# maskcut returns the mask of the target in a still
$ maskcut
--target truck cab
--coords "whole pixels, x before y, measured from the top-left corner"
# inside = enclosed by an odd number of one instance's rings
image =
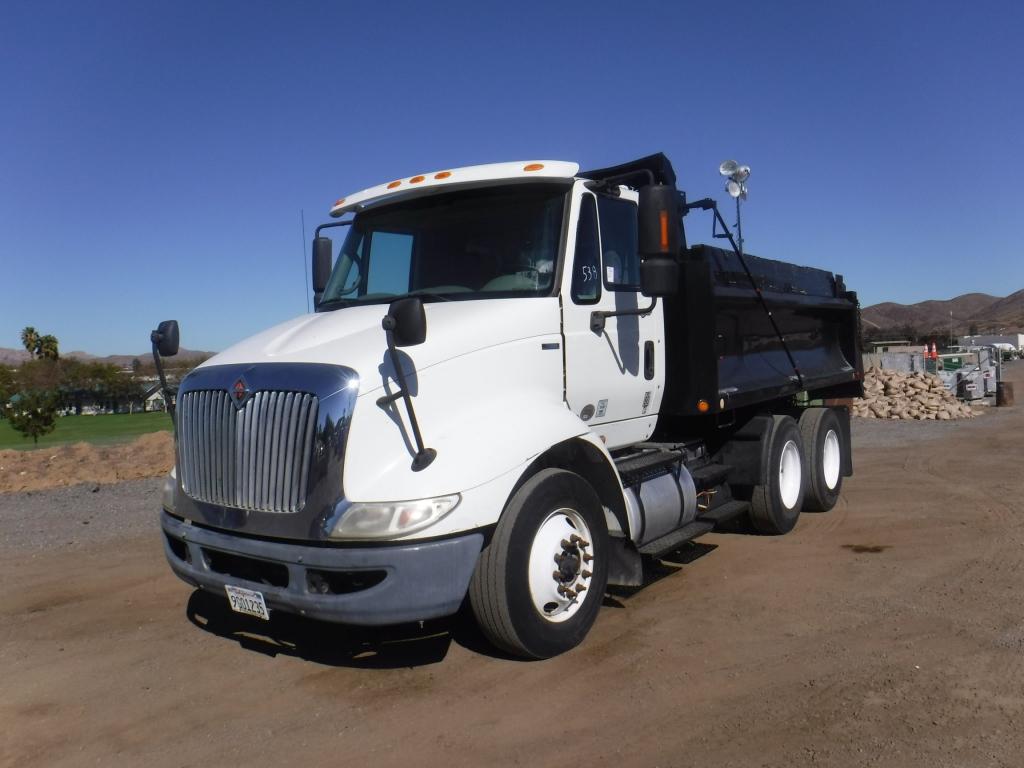
[[[176,467],[165,487],[162,520],[166,554],[172,569],[188,584],[226,594],[233,609],[265,618],[275,609],[342,623],[387,625],[454,614],[466,598],[486,634],[498,647],[518,655],[547,658],[579,644],[594,621],[607,583],[640,584],[643,555],[658,555],[734,516],[749,512],[769,533],[789,530],[809,497],[826,506],[851,468],[848,423],[836,409],[810,406],[859,386],[857,354],[833,323],[836,309],[857,310],[841,283],[828,283],[832,314],[813,329],[822,338],[782,344],[792,362],[803,347],[822,370],[817,389],[792,374],[750,403],[721,380],[694,396],[720,357],[673,331],[673,323],[703,324],[715,343],[716,310],[689,316],[681,280],[691,273],[681,222],[686,210],[668,161],[659,155],[612,169],[582,174],[575,162],[529,161],[448,169],[394,180],[337,200],[313,241],[315,311],[268,329],[211,358],[183,379],[176,398]],[[742,315],[754,313],[751,284]]]

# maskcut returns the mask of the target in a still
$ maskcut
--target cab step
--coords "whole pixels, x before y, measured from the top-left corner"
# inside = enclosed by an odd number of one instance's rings
[[[616,467],[625,487],[637,482],[641,482],[650,475],[663,474],[666,468],[679,463],[684,458],[680,452],[669,450],[653,450],[624,457],[616,460]]]
[[[679,529],[652,541],[639,548],[639,554],[659,557],[673,551],[683,544],[699,536],[712,530],[716,526],[714,522],[695,520]]]
[[[710,463],[697,468],[690,469],[690,473],[697,487],[703,489],[712,488],[723,483],[729,475],[731,468],[725,465],[716,463]]]
[[[699,521],[708,522],[717,526],[729,521],[749,511],[750,507],[749,502],[740,500],[732,500],[714,508],[701,511],[697,519]]]

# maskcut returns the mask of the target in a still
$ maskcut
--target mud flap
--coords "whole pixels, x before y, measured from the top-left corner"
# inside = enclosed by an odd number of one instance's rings
[[[608,585],[636,587],[643,586],[643,570],[641,556],[632,543],[622,536],[609,536],[608,559]]]

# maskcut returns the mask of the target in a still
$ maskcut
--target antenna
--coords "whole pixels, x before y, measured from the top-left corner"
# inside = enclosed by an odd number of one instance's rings
[[[302,258],[303,270],[305,281],[305,293],[307,308],[307,313],[311,312],[309,301],[309,278],[308,271],[306,268],[306,255],[307,251],[306,238],[306,233],[304,221],[304,209],[300,209],[300,215],[303,245],[302,252]]]
[[[736,209],[737,219],[736,224],[737,232],[738,252],[742,257],[743,251],[743,240],[741,224],[740,201],[747,199],[747,191],[746,182],[751,172],[750,166],[740,165],[737,161],[729,159],[720,164],[719,171],[721,175],[729,179],[725,188],[729,195],[736,200]]]

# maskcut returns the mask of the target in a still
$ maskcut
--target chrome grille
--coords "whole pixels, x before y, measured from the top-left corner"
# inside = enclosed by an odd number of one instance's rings
[[[293,513],[301,509],[305,500],[318,406],[317,397],[306,393],[275,391],[259,391],[240,409],[236,409],[228,393],[219,389],[183,392],[177,405],[179,468],[183,490],[192,498],[203,502],[262,512]]]

